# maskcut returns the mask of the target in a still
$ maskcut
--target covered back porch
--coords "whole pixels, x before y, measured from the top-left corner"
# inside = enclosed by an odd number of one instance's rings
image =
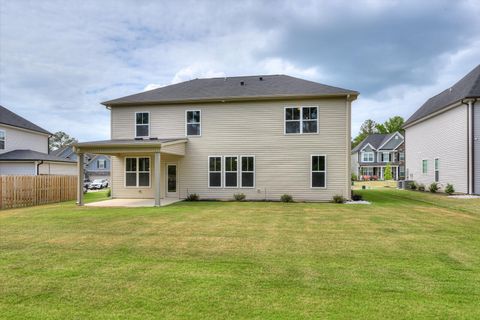
[[[83,190],[84,164],[82,155],[86,153],[110,155],[112,160],[111,175],[111,200],[104,201],[105,203],[88,204],[92,206],[160,206],[180,199],[179,192],[179,171],[185,152],[186,138],[179,139],[140,139],[110,140],[79,143],[74,145],[74,150],[79,156],[77,166],[79,179],[77,201],[78,205],[84,205]]]

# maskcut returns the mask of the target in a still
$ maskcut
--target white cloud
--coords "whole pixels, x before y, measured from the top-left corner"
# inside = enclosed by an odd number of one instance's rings
[[[143,90],[143,91],[147,91],[157,89],[165,86],[166,85],[158,84],[150,83],[152,84],[148,84]]]

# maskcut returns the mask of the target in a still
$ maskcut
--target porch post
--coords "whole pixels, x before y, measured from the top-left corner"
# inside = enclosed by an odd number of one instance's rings
[[[160,206],[160,202],[161,182],[161,171],[160,167],[161,157],[160,152],[156,152],[155,154],[154,161],[154,182],[155,202],[155,206],[158,207]]]
[[[77,163],[78,175],[77,196],[77,205],[82,206],[84,205],[84,195],[83,191],[84,173],[84,154],[82,153],[78,153],[77,156],[78,158]]]

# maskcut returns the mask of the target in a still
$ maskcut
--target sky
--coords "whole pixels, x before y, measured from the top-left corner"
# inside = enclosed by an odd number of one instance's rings
[[[452,85],[480,63],[480,1],[397,1],[393,0],[337,1],[136,1],[82,0],[50,1],[0,0],[0,104],[52,132],[64,131],[82,141],[110,139],[110,114],[100,102],[195,78],[266,74],[286,74],[326,84],[359,91],[360,95],[352,107],[352,133],[356,134],[362,122],[369,118],[381,123],[396,114],[407,118],[429,98]]]

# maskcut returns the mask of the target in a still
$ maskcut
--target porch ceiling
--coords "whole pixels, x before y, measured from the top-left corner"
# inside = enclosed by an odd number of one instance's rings
[[[185,143],[188,141],[185,137],[180,139],[145,139],[141,140],[131,139],[119,139],[96,141],[86,142],[74,144],[74,151],[77,153],[86,153],[110,155],[127,154],[149,153],[160,152],[183,156],[185,153]]]

